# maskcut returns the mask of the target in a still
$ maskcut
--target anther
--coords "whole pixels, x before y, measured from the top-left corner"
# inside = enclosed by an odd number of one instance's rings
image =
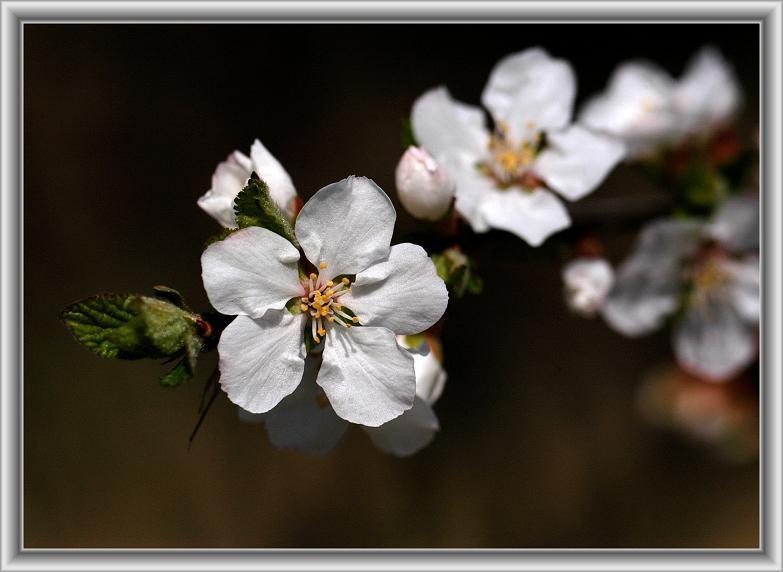
[[[319,265],[320,270],[321,269],[325,269],[327,268],[327,264],[325,262],[321,262]]]

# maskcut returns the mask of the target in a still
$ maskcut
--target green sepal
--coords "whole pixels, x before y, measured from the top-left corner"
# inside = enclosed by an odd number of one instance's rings
[[[458,297],[462,297],[466,294],[480,294],[483,289],[483,281],[475,272],[475,265],[473,261],[456,247],[451,247],[438,254],[432,254],[432,259],[438,274],[452,293]]]
[[[302,313],[301,305],[301,301],[299,297],[296,297],[291,299],[286,303],[285,308],[293,315],[298,315]]]
[[[298,249],[300,248],[292,227],[288,220],[272,199],[267,186],[254,171],[246,187],[238,194],[234,201],[234,210],[239,228],[245,228],[253,226],[263,227],[287,239]]]
[[[103,294],[81,300],[65,308],[61,314],[61,318],[79,343],[104,358],[117,359],[165,358],[173,356],[185,350],[186,340],[194,335],[198,339],[195,329],[196,316],[165,300],[134,294]]]
[[[238,230],[239,229],[233,228],[224,228],[220,233],[211,237],[207,239],[203,246],[202,250],[206,250],[209,246],[215,243],[223,240]]]

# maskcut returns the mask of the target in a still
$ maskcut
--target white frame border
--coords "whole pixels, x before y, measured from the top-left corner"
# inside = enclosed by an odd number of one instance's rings
[[[681,571],[781,571],[781,432],[783,413],[781,401],[781,319],[783,236],[781,157],[783,149],[781,70],[781,38],[783,7],[780,0],[750,1],[559,1],[428,1],[384,0],[362,4],[352,1],[281,1],[261,2],[204,0],[189,2],[163,1],[0,1],[0,194],[2,285],[0,304],[0,374],[0,570],[127,570],[205,571],[210,570],[510,570],[583,571],[658,570]],[[755,22],[761,26],[761,89],[762,285],[761,372],[761,548],[744,550],[194,550],[40,550],[22,548],[22,369],[23,299],[22,40],[24,23],[108,22],[147,23],[263,22],[681,22]]]

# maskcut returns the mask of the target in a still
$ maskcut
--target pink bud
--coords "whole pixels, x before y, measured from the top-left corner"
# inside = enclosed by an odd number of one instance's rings
[[[422,148],[411,146],[404,153],[396,169],[396,183],[399,199],[408,212],[417,218],[435,221],[441,219],[449,210],[455,193],[455,184],[448,175],[428,153]]]

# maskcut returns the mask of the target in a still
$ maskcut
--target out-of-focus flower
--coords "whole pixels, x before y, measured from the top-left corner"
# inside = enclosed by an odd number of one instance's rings
[[[742,96],[737,79],[732,69],[717,49],[707,46],[695,54],[681,78],[674,87],[672,94],[672,104],[681,132],[685,135],[709,132],[723,125],[733,117],[740,105]]]
[[[456,210],[471,223],[474,232],[483,232],[496,228],[512,232],[534,246],[539,245],[550,235],[569,226],[570,218],[564,206],[551,190],[570,200],[577,200],[594,190],[623,156],[624,146],[613,137],[595,133],[580,125],[570,124],[576,85],[573,69],[566,61],[552,58],[544,49],[533,48],[502,58],[492,71],[481,100],[494,119],[494,131],[487,130],[483,110],[455,101],[445,87],[434,88],[417,99],[412,109],[412,128],[417,141],[445,168],[456,183]]]
[[[439,423],[432,407],[442,393],[447,377],[446,373],[441,364],[441,351],[439,342],[428,336],[423,337],[417,347],[409,346],[414,339],[398,336],[397,340],[404,347],[408,347],[413,355],[416,378],[416,397],[413,407],[400,416],[379,427],[366,427],[365,430],[375,445],[385,452],[400,456],[412,455],[430,443],[439,429]]]
[[[212,187],[197,202],[198,206],[226,228],[233,228],[237,227],[234,209],[234,200],[246,184],[254,170],[268,186],[270,195],[282,212],[292,221],[296,213],[299,201],[297,193],[288,173],[277,160],[257,138],[251,147],[250,158],[239,151],[235,151],[223,162],[218,165],[212,178]]]
[[[584,317],[592,317],[600,310],[612,286],[614,279],[614,272],[610,264],[606,259],[597,257],[581,257],[572,260],[565,265],[562,272],[562,277],[564,284],[564,292],[567,305],[572,311]]]
[[[674,141],[679,133],[676,116],[671,105],[671,100],[674,82],[667,72],[650,62],[627,62],[620,65],[612,74],[606,91],[590,99],[581,111],[579,118],[584,124],[617,137],[626,144],[628,158],[635,158],[649,154],[659,146]]]
[[[308,360],[302,382],[296,391],[281,401],[279,405],[266,414],[252,414],[240,408],[240,418],[247,421],[264,421],[268,438],[275,447],[283,449],[294,449],[307,454],[322,455],[330,451],[339,443],[349,424],[335,413],[325,393],[316,383],[319,362],[317,356],[311,356]],[[441,395],[447,376],[441,365],[440,343],[430,336],[397,336],[398,343],[409,350],[413,358],[416,378],[416,395],[413,407],[398,417],[378,427],[362,427],[374,443],[382,451],[399,456],[412,455],[430,443],[439,429],[439,423],[431,407]],[[410,346],[418,341],[416,348]]]
[[[716,49],[708,46],[701,49],[692,59],[681,78],[675,81],[666,71],[649,62],[634,61],[621,64],[612,75],[606,91],[588,100],[580,114],[580,121],[595,129],[615,136],[626,143],[629,158],[637,158],[649,155],[662,146],[676,144],[686,137],[711,133],[727,122],[735,113],[741,101],[741,90],[732,69]]]
[[[434,221],[441,219],[449,210],[453,201],[455,189],[455,185],[447,173],[423,148],[410,146],[402,156],[396,170],[396,185],[399,199],[408,212],[415,217],[422,219]]]
[[[306,335],[315,344],[323,343],[323,362],[316,380],[339,416],[354,423],[377,427],[413,407],[416,386],[412,357],[396,343],[395,334],[411,334],[426,330],[442,316],[449,300],[446,288],[423,248],[406,243],[390,247],[396,211],[385,193],[368,178],[351,177],[322,188],[306,203],[296,219],[295,234],[307,259],[317,271],[305,276],[299,273],[300,252],[286,239],[260,226],[244,228],[209,246],[202,256],[202,277],[209,300],[220,313],[237,316],[221,335],[219,346],[220,385],[234,403],[253,413],[267,412],[299,386],[305,369]]]
[[[758,452],[758,402],[754,394],[739,380],[729,384],[712,384],[690,375],[678,367],[670,365],[657,368],[648,374],[639,388],[637,397],[640,413],[647,422],[659,427],[674,430],[699,443],[708,445],[723,460],[731,462],[742,462],[756,459]]]
[[[760,311],[758,244],[759,215],[757,197],[737,196],[725,201],[709,222],[680,219],[665,219],[653,222],[643,229],[634,253],[619,267],[614,285],[602,309],[602,314],[611,327],[628,336],[637,336],[649,333],[660,327],[668,317],[677,313],[673,335],[675,354],[682,367],[700,377],[716,381],[726,381],[734,376],[754,359],[757,351],[756,330]]]

